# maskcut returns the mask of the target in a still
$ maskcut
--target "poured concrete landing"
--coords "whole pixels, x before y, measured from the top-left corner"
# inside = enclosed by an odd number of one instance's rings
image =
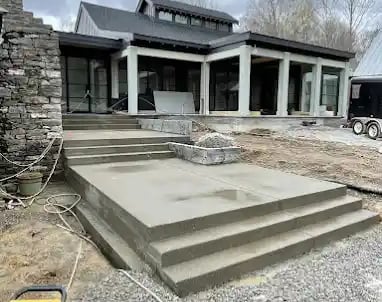
[[[190,163],[177,159],[154,161],[147,161],[81,166],[72,167],[72,169],[105,194],[116,203],[127,211],[148,228],[169,224],[204,216],[241,209],[255,205],[268,203],[283,199],[287,199],[298,196],[309,195],[327,190],[343,190],[343,186],[311,179],[278,171],[245,164],[236,164],[207,167]]]

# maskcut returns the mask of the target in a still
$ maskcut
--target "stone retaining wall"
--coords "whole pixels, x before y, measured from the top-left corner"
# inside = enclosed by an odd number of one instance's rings
[[[175,153],[177,157],[185,160],[204,165],[215,165],[233,163],[239,161],[241,152],[241,148],[239,147],[210,148],[205,148],[192,145],[183,144],[179,143],[169,143],[169,149]]]
[[[152,119],[138,119],[139,124],[141,125],[142,129],[146,129],[164,132],[167,133],[181,134],[182,135],[191,136],[192,132],[192,121],[184,120],[172,120]]]
[[[51,27],[43,24],[41,19],[34,18],[32,13],[24,12],[22,0],[0,0],[0,6],[9,11],[5,18],[2,36],[3,41],[0,47],[0,151],[12,161],[23,163],[29,163],[35,160],[48,145],[52,138],[62,134],[62,125],[61,106],[62,88],[59,44],[58,37]],[[52,150],[42,162],[33,169],[47,173],[57,155],[59,141],[57,141]],[[0,176],[11,174],[20,169],[0,159]]]

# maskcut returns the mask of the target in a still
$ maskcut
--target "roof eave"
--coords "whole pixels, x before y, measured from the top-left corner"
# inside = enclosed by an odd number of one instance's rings
[[[178,46],[183,47],[195,49],[209,50],[209,45],[183,41],[175,40],[171,39],[161,38],[150,36],[138,34],[133,34],[133,41],[139,41],[139,40],[148,42],[159,43]]]
[[[297,50],[301,50],[309,52],[318,53],[325,55],[336,57],[349,60],[355,58],[355,53],[340,50],[331,48],[326,48],[321,46],[304,43],[296,41],[288,40],[259,34],[255,33],[250,33],[250,42],[258,43],[262,43],[279,46],[280,47],[284,47],[288,49]]]
[[[117,51],[123,49],[125,46],[125,42],[122,40],[113,39],[98,37],[94,36],[82,35],[75,33],[69,33],[60,31],[56,31],[59,37],[59,42],[60,46],[70,46],[84,48],[94,49],[98,49],[108,51]]]

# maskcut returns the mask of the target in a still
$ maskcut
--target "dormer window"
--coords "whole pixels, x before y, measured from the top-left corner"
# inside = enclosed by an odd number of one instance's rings
[[[205,22],[205,26],[206,28],[216,30],[217,28],[217,23],[213,21],[210,21],[206,20]]]
[[[202,20],[201,18],[191,17],[191,25],[196,26],[202,26]]]
[[[182,15],[176,14],[175,17],[175,22],[177,23],[184,24],[188,24],[188,17],[184,15]]]
[[[230,30],[230,28],[228,24],[220,23],[219,25],[219,29],[220,31],[229,32]]]
[[[161,11],[159,11],[158,16],[159,19],[161,20],[168,21],[172,22],[173,20],[173,14],[169,12]]]

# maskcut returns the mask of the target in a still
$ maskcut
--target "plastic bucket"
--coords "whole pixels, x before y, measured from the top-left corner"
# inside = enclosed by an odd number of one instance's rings
[[[36,194],[41,190],[42,182],[43,175],[40,173],[26,173],[21,175],[17,178],[19,183],[19,191],[20,195],[28,197],[28,196],[32,196]]]

